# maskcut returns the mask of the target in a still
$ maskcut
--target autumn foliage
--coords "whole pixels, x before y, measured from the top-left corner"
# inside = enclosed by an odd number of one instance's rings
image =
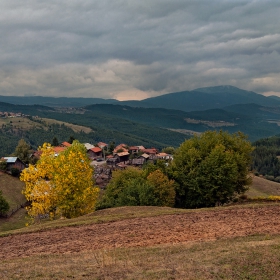
[[[22,172],[20,177],[21,181],[25,182],[25,188],[23,192],[30,204],[28,208],[28,213],[32,218],[45,217],[56,218],[61,217],[72,218],[94,211],[100,188],[94,187],[93,174],[93,169],[90,165],[84,146],[75,140],[70,148],[56,156],[51,144],[45,143],[40,149],[42,153],[40,159],[36,165],[31,165]]]

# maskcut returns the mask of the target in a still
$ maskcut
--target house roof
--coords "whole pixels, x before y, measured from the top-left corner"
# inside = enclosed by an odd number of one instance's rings
[[[137,146],[139,150],[144,150],[146,148],[143,146]]]
[[[56,155],[57,154],[58,154],[66,150],[68,148],[64,147],[53,147],[53,149]]]
[[[65,141],[66,142],[62,142],[61,145],[63,145],[65,147],[70,147],[71,145],[71,144]]]
[[[162,157],[170,156],[166,153],[158,153],[157,156]]]
[[[89,149],[95,153],[101,152],[103,150],[98,147],[94,147],[94,148]]]
[[[15,163],[16,162],[18,158],[16,157],[4,157],[4,160],[8,163]]]
[[[84,147],[85,146],[87,150],[89,150],[95,147],[95,146],[89,143],[84,143]]]
[[[138,150],[139,149],[138,146],[133,146],[129,147],[129,150]]]
[[[147,149],[141,150],[145,153],[150,154],[156,154],[157,152],[158,151],[154,148],[150,148],[152,149]]]
[[[113,152],[113,153],[117,153],[118,150],[123,150],[123,152],[128,152],[128,149],[124,148],[128,146],[124,144],[119,144],[121,145],[116,146]]]
[[[116,154],[119,156],[120,157],[130,155],[129,152],[121,152]]]
[[[146,159],[148,159],[150,156],[147,154],[145,153],[141,155],[140,154],[139,158],[142,157]]]
[[[109,145],[103,142],[99,142],[97,145],[101,148],[104,148],[105,147]]]

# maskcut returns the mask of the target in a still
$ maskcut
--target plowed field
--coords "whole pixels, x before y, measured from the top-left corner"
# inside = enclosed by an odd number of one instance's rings
[[[150,246],[158,244],[174,244],[183,242],[215,240],[215,239],[258,234],[280,234],[280,206],[276,204],[262,207],[226,208],[220,208],[216,210],[209,211],[205,210],[173,215],[167,215],[152,217],[127,219],[113,222],[55,229],[32,233],[18,234],[0,238],[0,259],[6,259],[21,256],[25,256],[49,254],[59,254],[75,252],[81,252],[104,248],[125,247]]]

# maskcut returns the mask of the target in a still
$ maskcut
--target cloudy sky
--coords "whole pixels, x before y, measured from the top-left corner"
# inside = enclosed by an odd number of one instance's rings
[[[264,94],[280,94],[280,1],[197,0],[60,0],[0,0],[0,95],[31,95],[81,97],[95,97],[125,99],[141,99],[166,93],[194,89],[200,87],[220,85],[230,85]]]

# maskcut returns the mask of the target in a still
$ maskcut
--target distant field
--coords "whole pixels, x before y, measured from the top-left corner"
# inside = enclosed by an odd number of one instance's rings
[[[280,183],[278,183],[264,179],[264,178],[256,176],[253,176],[253,183],[249,190],[245,193],[247,194],[249,198],[263,197],[274,196],[280,196]]]
[[[48,127],[46,126],[53,124],[57,124],[61,125],[63,124],[67,127],[71,128],[74,132],[78,132],[82,131],[86,133],[89,133],[93,131],[91,128],[60,121],[52,119],[44,118],[39,118],[33,117],[31,121],[29,118],[23,117],[16,117],[14,118],[0,118],[0,127],[2,127],[2,125],[6,125],[8,127],[12,127],[16,129],[27,130],[33,129],[36,128],[45,129],[45,131]]]

